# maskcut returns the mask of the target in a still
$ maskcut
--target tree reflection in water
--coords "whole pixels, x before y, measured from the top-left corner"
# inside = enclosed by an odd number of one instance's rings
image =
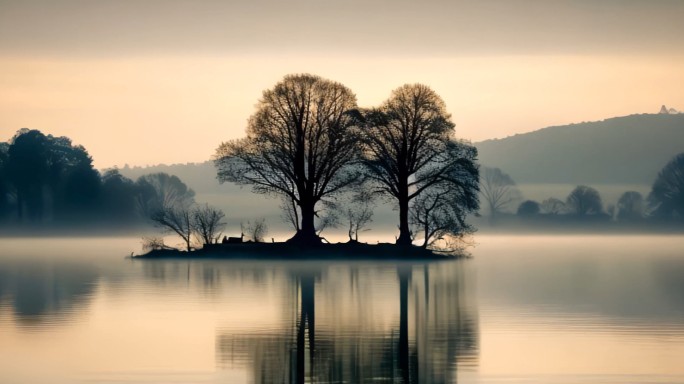
[[[456,383],[457,366],[478,364],[478,326],[477,311],[471,286],[467,260],[446,263],[358,266],[337,264],[304,269],[287,268],[288,302],[283,307],[285,321],[276,329],[241,332],[222,330],[217,337],[218,364],[224,366],[246,364],[252,372],[254,383],[289,383],[322,382],[330,383],[383,381],[387,382]]]

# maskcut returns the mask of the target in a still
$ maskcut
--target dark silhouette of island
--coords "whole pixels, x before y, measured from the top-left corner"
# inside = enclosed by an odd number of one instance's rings
[[[264,91],[256,111],[248,121],[247,137],[220,144],[215,156],[219,181],[251,186],[254,193],[276,195],[284,200],[295,228],[295,235],[287,242],[307,246],[321,244],[316,218],[331,217],[330,211],[342,193],[367,188],[371,193],[396,203],[399,213],[397,245],[410,248],[419,229],[423,237],[423,248],[444,237],[459,237],[473,230],[465,221],[465,215],[478,210],[478,180],[477,151],[467,143],[454,140],[454,126],[441,98],[427,86],[416,84],[398,87],[380,107],[364,110],[357,108],[355,95],[344,85],[309,74],[287,76],[271,89]]]

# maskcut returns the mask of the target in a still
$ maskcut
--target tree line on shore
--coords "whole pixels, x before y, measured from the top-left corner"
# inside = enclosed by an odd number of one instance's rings
[[[6,225],[36,226],[93,224],[115,226],[127,226],[147,223],[150,217],[164,206],[194,203],[194,192],[183,183],[178,177],[164,173],[146,174],[134,181],[121,175],[117,169],[107,170],[101,173],[93,167],[92,158],[83,146],[73,144],[69,138],[46,135],[39,130],[20,129],[7,143],[0,143],[0,221]]]
[[[640,192],[631,190],[622,193],[615,204],[605,205],[600,193],[595,188],[585,185],[577,185],[564,200],[554,197],[550,197],[540,202],[533,200],[524,200],[514,180],[499,168],[483,167],[481,173],[481,198],[487,209],[490,223],[495,224],[500,217],[513,215],[530,220],[539,219],[552,219],[556,221],[614,221],[635,224],[642,224],[650,222],[672,223],[684,220],[684,152],[670,160],[658,174],[646,198]]]

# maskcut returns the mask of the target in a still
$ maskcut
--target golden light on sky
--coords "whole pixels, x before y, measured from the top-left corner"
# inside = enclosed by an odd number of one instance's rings
[[[27,127],[69,137],[89,150],[97,167],[206,161],[222,141],[240,137],[261,93],[289,73],[311,72],[347,85],[356,93],[360,106],[375,106],[384,100],[393,89],[405,83],[427,83],[445,99],[460,137],[476,141],[530,131],[544,127],[638,113],[656,113],[662,104],[684,110],[684,45],[679,42],[684,33],[684,3],[664,0],[646,1],[627,0],[534,2],[529,0],[468,2],[410,2],[334,3],[297,0],[285,8],[281,3],[264,1],[225,4],[221,2],[149,1],[140,4],[109,1],[0,1],[0,141],[9,140],[17,129]]]

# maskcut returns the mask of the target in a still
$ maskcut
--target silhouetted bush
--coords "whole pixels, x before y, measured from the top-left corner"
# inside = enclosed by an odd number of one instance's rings
[[[523,201],[519,206],[517,210],[517,215],[522,216],[532,216],[540,214],[540,204],[537,202],[532,200]]]

